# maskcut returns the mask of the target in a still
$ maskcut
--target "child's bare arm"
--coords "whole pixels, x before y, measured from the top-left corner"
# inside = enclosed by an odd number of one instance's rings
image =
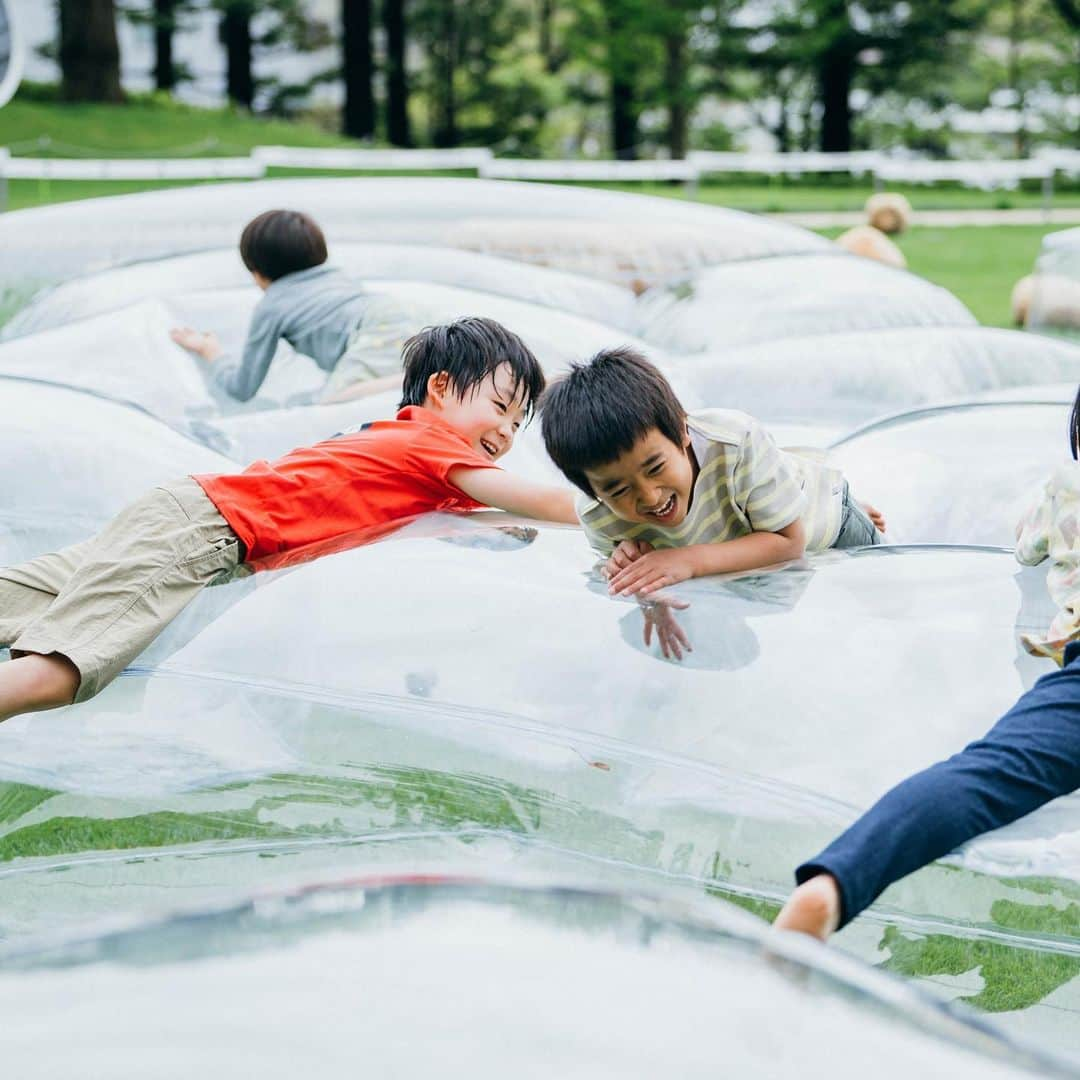
[[[641,556],[610,579],[610,593],[620,595],[646,595],[664,587],[695,577],[753,569],[801,558],[805,550],[805,529],[799,519],[777,532],[755,532],[727,542],[702,544],[679,548],[655,550]]]
[[[471,498],[488,506],[530,518],[570,524],[578,524],[573,495],[568,489],[538,485],[514,476],[500,469],[459,467],[451,470],[449,477],[451,483]]]

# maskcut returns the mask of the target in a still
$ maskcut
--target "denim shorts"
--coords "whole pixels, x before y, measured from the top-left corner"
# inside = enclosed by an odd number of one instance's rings
[[[865,512],[851,496],[849,485],[845,480],[840,528],[836,539],[831,546],[835,548],[849,548],[881,544],[881,536]]]

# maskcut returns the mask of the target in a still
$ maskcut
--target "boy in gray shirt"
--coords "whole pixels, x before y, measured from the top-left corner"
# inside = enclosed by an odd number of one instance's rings
[[[336,399],[348,385],[362,383],[365,394],[397,383],[402,345],[414,330],[403,308],[388,298],[366,293],[341,270],[326,266],[327,248],[323,232],[311,217],[298,211],[272,210],[255,217],[244,229],[240,241],[240,256],[264,295],[253,312],[240,363],[229,363],[216,335],[181,326],[170,331],[174,341],[213,365],[213,380],[232,397],[245,402],[255,396],[265,379],[281,338],[312,360],[330,375],[321,399]]]

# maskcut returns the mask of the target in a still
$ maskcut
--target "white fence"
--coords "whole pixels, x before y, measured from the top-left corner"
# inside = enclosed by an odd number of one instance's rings
[[[797,176],[807,173],[848,173],[852,175],[864,175],[873,172],[884,159],[882,154],[875,152],[833,152],[749,153],[700,151],[690,153],[687,160],[697,167],[700,175],[712,173],[750,173]]]
[[[693,152],[684,160],[552,160],[496,158],[488,148],[422,149],[307,148],[279,146],[255,147],[249,157],[127,158],[113,159],[16,157],[0,146],[0,187],[9,179],[66,180],[183,180],[250,179],[264,176],[268,168],[356,171],[412,171],[475,170],[481,177],[514,180],[561,181],[670,181],[696,184],[703,176],[723,174],[752,174],[774,176],[839,173],[873,177],[876,188],[886,183],[927,183],[950,181],[979,189],[1014,188],[1023,180],[1041,180],[1046,201],[1050,200],[1055,172],[1080,175],[1080,150],[1048,149],[1029,159],[950,161],[905,160],[874,152],[828,153],[811,152],[769,153]],[[0,191],[0,206],[7,201]]]
[[[395,171],[476,169],[481,170],[493,157],[492,150],[485,148],[417,149],[311,148],[279,146],[263,146],[252,149],[252,158],[267,167],[284,167],[329,170],[391,170]]]
[[[493,159],[480,166],[479,175],[485,178],[519,180],[588,181],[673,181],[695,182],[699,177],[701,171],[690,160],[618,160],[614,161],[515,159]]]
[[[1019,159],[956,161],[891,160],[885,159],[874,168],[874,177],[881,182],[899,182],[919,184],[952,181],[964,186],[990,190],[998,188],[1015,188],[1022,179],[1037,179],[1046,182],[1052,181],[1056,168],[1051,161],[1039,159]]]
[[[6,151],[0,161],[0,176],[9,179],[70,180],[180,180],[203,179],[251,179],[265,175],[265,166],[252,158],[127,159],[83,159],[10,157]]]

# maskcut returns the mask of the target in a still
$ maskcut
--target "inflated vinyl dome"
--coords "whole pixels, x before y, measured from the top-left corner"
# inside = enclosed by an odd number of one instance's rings
[[[1068,432],[1069,408],[1063,404],[1003,402],[948,406],[915,410],[873,423],[843,439],[830,448],[829,462],[842,470],[859,497],[888,509],[889,536],[897,542],[974,543],[1011,547],[1015,541],[1015,526],[1029,505],[1041,495],[1041,485],[1054,465],[1070,460]]]
[[[420,1072],[434,1044],[414,1037],[420,1023],[452,1031],[438,1065],[451,1073],[480,1008],[518,1072],[543,1015],[558,1023],[559,1074],[625,1074],[650,1046],[680,1075],[725,1067],[750,1074],[764,1034],[739,1018],[769,1005],[768,1061],[806,1061],[811,1033],[844,1029],[828,1060],[836,1075],[889,1071],[988,1075],[1017,1066],[991,1024],[982,1043],[998,1060],[971,1058],[975,1036],[899,984],[804,941],[778,950],[833,982],[820,992],[764,959],[761,934],[732,905],[769,918],[791,887],[791,871],[903,776],[954,752],[982,732],[1052,665],[1021,650],[1018,634],[1043,631],[1052,614],[1042,569],[1019,568],[1007,547],[1017,499],[1068,452],[1064,428],[1080,353],[1071,345],[978,327],[956,298],[919,278],[846,257],[804,230],[692,204],[576,189],[445,180],[303,180],[158,192],[0,217],[0,286],[29,300],[0,345],[0,566],[83,539],[145,489],[188,473],[232,471],[395,412],[396,391],[323,403],[323,373],[285,345],[253,402],[232,402],[211,385],[205,365],[170,342],[168,328],[184,322],[215,330],[235,352],[258,296],[231,248],[246,218],[270,205],[309,208],[326,227],[341,266],[427,323],[484,313],[522,334],[552,378],[601,348],[629,343],[668,371],[688,409],[731,406],[760,415],[783,441],[815,442],[886,515],[896,546],[819,554],[780,568],[681,583],[650,614],[677,622],[693,647],[681,660],[663,658],[636,602],[611,599],[581,532],[494,514],[425,516],[380,542],[214,584],[100,696],[80,706],[0,724],[0,999],[24,1062],[49,1016],[56,1058],[113,1053],[119,1019],[188,1048],[172,1056],[113,1055],[109,1075],[168,1075],[265,1047],[264,1075],[288,1063],[288,1024],[275,1020],[303,984],[301,1027],[343,1007],[314,987],[331,954],[353,1026],[325,1023],[318,1043],[331,1073],[362,1045],[375,1065],[405,1038]],[[840,948],[941,995],[968,999],[1051,1047],[1069,1047],[1080,1011],[1080,808],[1072,795],[900,882],[838,938]],[[460,902],[401,887],[386,909],[373,888],[321,888],[344,875],[453,873],[493,882]],[[519,474],[560,484],[532,422],[503,463]],[[715,915],[698,939],[641,897]],[[305,893],[322,913],[370,912],[365,926],[316,927]],[[664,281],[636,298],[610,267]],[[132,937],[103,935],[98,923],[149,919]],[[194,924],[178,908],[204,919],[198,961],[187,952]],[[988,394],[1013,400],[960,407],[939,401]],[[379,986],[343,981],[355,969],[383,972]],[[521,878],[543,889],[516,893],[496,881]],[[569,900],[548,890],[566,882],[589,889]],[[436,1008],[430,987],[462,979]],[[245,935],[270,911],[257,949]],[[76,956],[54,937],[90,943]]]

